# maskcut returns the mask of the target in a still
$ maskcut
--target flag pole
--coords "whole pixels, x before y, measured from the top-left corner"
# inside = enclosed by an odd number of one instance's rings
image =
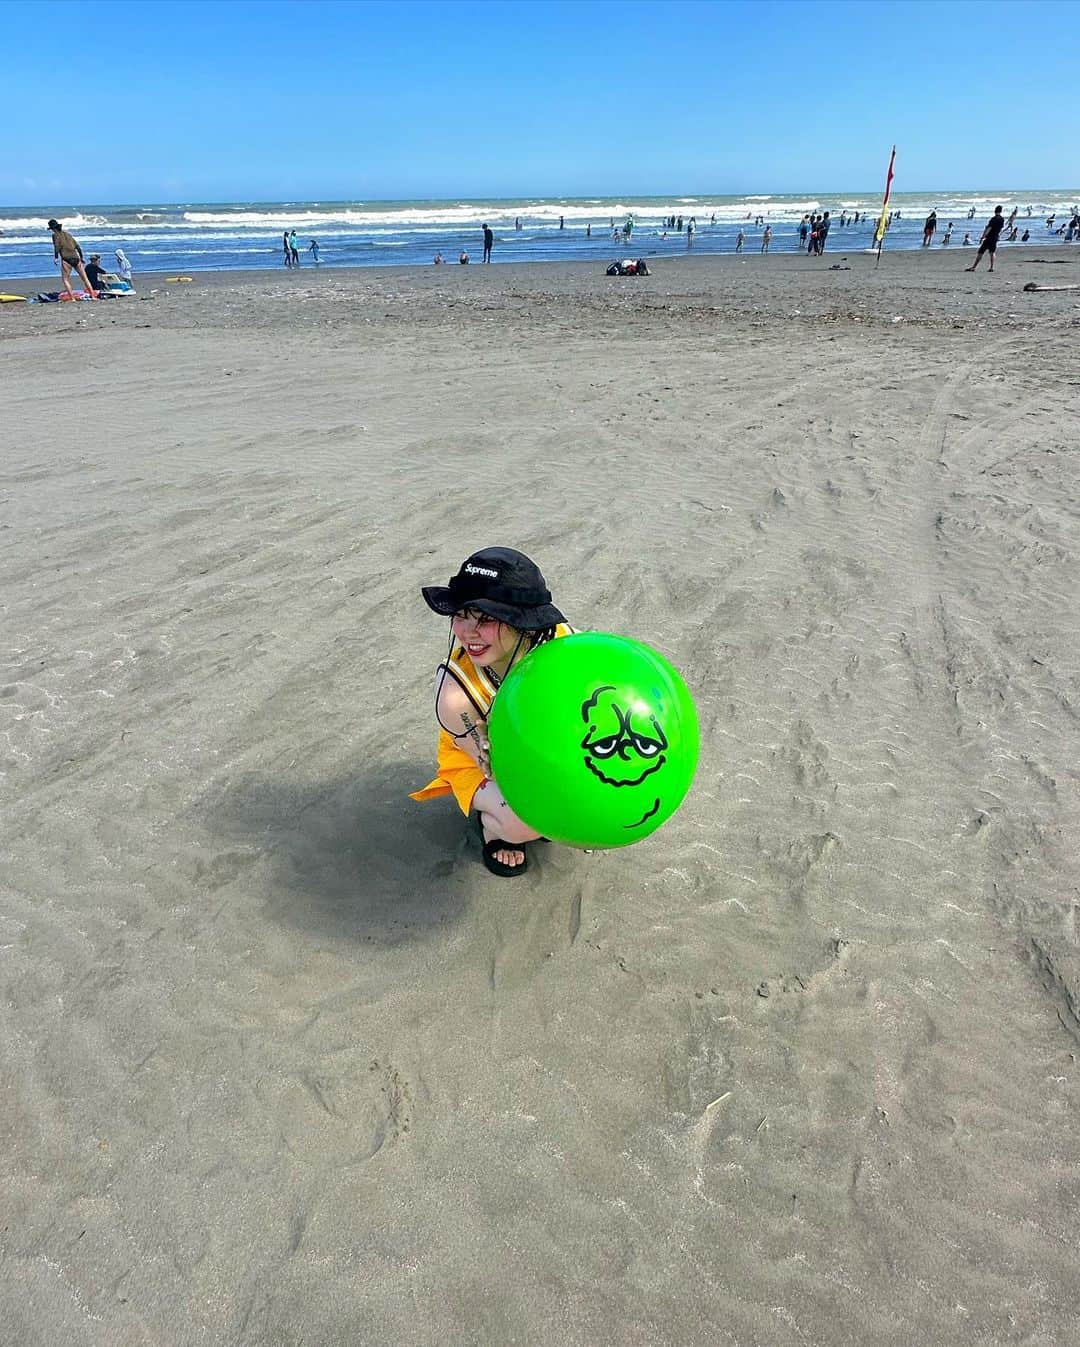
[[[877,255],[875,270],[880,266],[881,255],[887,226],[887,212],[894,172],[896,149],[894,144],[891,154],[887,173],[882,206],[876,233]]]

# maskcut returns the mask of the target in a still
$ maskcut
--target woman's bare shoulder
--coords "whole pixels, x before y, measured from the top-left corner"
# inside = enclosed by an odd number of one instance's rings
[[[464,727],[466,714],[473,723],[479,718],[471,700],[463,687],[442,665],[436,674],[435,687],[436,705],[441,720],[445,721],[453,717]]]

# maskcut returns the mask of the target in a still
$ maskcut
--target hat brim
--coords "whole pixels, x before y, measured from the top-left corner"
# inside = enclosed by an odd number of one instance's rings
[[[484,613],[519,630],[526,631],[541,631],[565,621],[564,615],[552,604],[524,608],[483,598],[472,599],[464,601],[453,594],[449,587],[430,586],[422,588],[421,593],[429,608],[442,616],[451,616],[465,608]]]

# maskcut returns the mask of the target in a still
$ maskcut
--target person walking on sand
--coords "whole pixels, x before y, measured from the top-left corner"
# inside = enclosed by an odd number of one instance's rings
[[[975,271],[984,253],[989,254],[989,271],[993,274],[996,249],[1000,234],[1005,226],[1002,206],[998,205],[995,209],[994,215],[989,219],[984,229],[976,257],[972,265],[964,270],[971,272]]]
[[[75,270],[82,279],[86,292],[91,298],[96,298],[96,292],[88,276],[81,247],[78,243],[63,227],[61,223],[51,218],[47,223],[52,235],[54,250],[54,261],[60,261],[62,282],[68,294],[74,293],[71,283],[71,271]]]
[[[937,221],[936,210],[932,210],[924,222],[924,228],[922,246],[927,248],[931,245],[937,225]]]
[[[488,264],[491,262],[491,256],[494,239],[493,231],[486,222],[483,226],[483,253],[482,262]]]
[[[760,252],[766,255],[769,251],[772,235],[771,225],[766,225],[762,238],[762,242]]]

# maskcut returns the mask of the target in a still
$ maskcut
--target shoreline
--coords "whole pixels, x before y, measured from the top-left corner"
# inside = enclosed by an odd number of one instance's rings
[[[534,261],[493,262],[489,268],[474,260],[464,267],[458,262],[365,266],[315,266],[307,262],[297,268],[261,267],[191,271],[192,282],[201,286],[260,284],[275,280],[283,284],[309,277],[415,277],[432,273],[443,275],[495,270],[501,275],[563,268],[587,274],[603,273],[604,262],[585,259],[538,259]],[[877,257],[873,251],[830,248],[822,257],[810,257],[804,253],[779,251],[765,255],[749,248],[742,253],[687,253],[652,257],[648,251],[611,244],[609,260],[626,257],[644,257],[657,271],[686,266],[725,268],[753,263],[774,268],[786,267],[811,273],[829,269],[841,259],[849,264],[869,262],[871,272]],[[1031,243],[1002,245],[998,252],[998,266],[1014,256],[1023,262],[1038,261],[1050,263],[1080,262],[1080,244]],[[977,255],[977,247],[956,245],[950,248],[886,250],[882,255],[881,269],[892,263],[911,267],[917,262],[937,268],[947,259]],[[30,295],[48,289],[50,280],[60,285],[59,272],[35,277],[0,278],[0,285],[6,292]],[[176,272],[143,270],[135,274],[136,291],[142,276],[158,284]]]

